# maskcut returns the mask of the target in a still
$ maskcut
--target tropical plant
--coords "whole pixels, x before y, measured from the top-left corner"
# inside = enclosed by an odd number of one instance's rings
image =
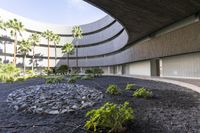
[[[45,77],[45,83],[48,84],[54,84],[62,82],[64,79],[64,77],[62,76],[47,76],[49,77]]]
[[[18,49],[19,53],[20,53],[25,57],[23,57],[24,71],[24,75],[26,71],[26,62],[25,64],[26,60],[27,53],[31,51],[31,44],[29,40],[23,40],[19,42],[21,43],[18,44],[20,44]]]
[[[6,29],[10,30],[10,33],[13,38],[14,36],[14,50],[13,54],[14,52],[13,59],[13,64],[16,65],[16,53],[17,43],[18,33],[21,37],[22,36],[21,31],[25,30],[24,29],[24,27],[22,23],[23,22],[21,22],[14,18],[15,19],[9,20],[10,21],[6,22],[5,27],[6,25]]]
[[[78,71],[78,39],[82,39],[82,36],[83,32],[80,26],[74,26],[72,30],[72,33],[74,38],[76,42],[76,68]]]
[[[120,105],[119,105],[112,103],[106,102],[103,106],[98,109],[94,109],[90,111],[87,112],[86,117],[89,117],[89,120],[86,121],[85,126],[88,130],[91,130],[95,132],[98,132],[98,130],[104,130],[104,132],[107,128],[108,131],[105,132],[119,132],[125,131],[124,123],[125,125],[125,123],[134,119],[134,110],[130,107],[128,102],[124,102],[124,104]]]
[[[40,39],[40,35],[36,33],[35,33],[31,34],[31,36],[29,38],[30,42],[32,46],[32,53],[33,51],[32,56],[32,70],[34,73],[35,59],[35,46],[39,45]]]
[[[80,80],[80,76],[78,75],[74,75],[70,76],[70,78],[68,79],[68,83],[75,83],[79,78]]]
[[[66,65],[61,65],[57,70],[58,73],[63,74],[67,74],[68,70],[68,66]]]
[[[56,34],[54,34],[53,37],[54,46],[55,50],[55,67],[57,63],[57,54],[56,45],[59,44],[60,40],[60,36]]]
[[[6,26],[4,22],[1,18],[0,16],[0,30],[6,30]]]
[[[140,97],[147,98],[152,96],[152,92],[148,90],[143,87],[141,88],[140,88],[135,91],[134,90],[133,96],[136,97]]]
[[[47,40],[48,48],[48,69],[50,69],[50,41],[53,41],[53,37],[54,35],[52,31],[46,30],[46,31],[42,33],[42,36]]]
[[[133,89],[133,88],[135,84],[129,83],[128,83],[125,88],[125,90],[129,90]]]
[[[80,78],[83,80],[90,80],[94,78],[94,76],[92,75],[85,75]]]
[[[94,68],[90,69],[87,69],[85,70],[85,74],[87,74],[95,76],[101,76],[104,72],[102,69],[98,68]]]
[[[62,53],[67,53],[67,64],[69,67],[69,55],[73,53],[74,49],[74,45],[71,43],[66,43],[62,48]]]
[[[107,87],[106,92],[107,93],[113,95],[117,95],[121,93],[119,92],[118,89],[117,85],[113,84],[111,84]]]
[[[17,77],[18,77],[20,73],[20,69],[15,66],[12,64],[1,64],[0,62],[0,82],[14,82],[16,78]]]

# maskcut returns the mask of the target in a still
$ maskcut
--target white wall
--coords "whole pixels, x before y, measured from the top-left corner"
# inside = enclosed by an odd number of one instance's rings
[[[168,57],[162,59],[162,76],[165,77],[174,77],[193,78],[200,77],[200,52],[196,53],[188,54],[178,56]]]
[[[137,62],[129,64],[129,74],[132,75],[141,75],[150,76],[151,72],[150,71],[150,61],[144,61],[140,62]]]

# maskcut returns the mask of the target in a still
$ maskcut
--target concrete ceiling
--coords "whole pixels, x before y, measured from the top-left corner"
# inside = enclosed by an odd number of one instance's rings
[[[183,19],[194,14],[199,12],[200,10],[200,0],[84,0],[87,2],[103,10],[119,21],[125,27],[128,32],[129,36],[129,43],[139,40],[167,26]]]

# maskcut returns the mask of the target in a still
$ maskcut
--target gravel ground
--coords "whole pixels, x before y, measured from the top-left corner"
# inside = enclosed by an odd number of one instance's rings
[[[105,94],[105,98],[102,102],[95,105],[94,108],[97,108],[107,101],[110,101],[116,103],[123,103],[124,101],[128,101],[135,111],[135,120],[132,122],[127,124],[128,133],[196,133],[200,133],[200,94],[185,88],[170,84],[159,82],[145,80],[133,79],[135,78],[115,77],[108,76],[106,77],[95,78],[94,80],[82,80],[77,82],[78,84],[82,84],[89,87],[94,87],[104,92],[105,92],[107,85],[113,83],[117,84],[121,90],[122,94],[118,96],[112,96]],[[71,113],[67,113],[59,115],[44,115],[34,114],[23,112],[19,112],[10,109],[6,101],[8,94],[17,89],[28,86],[33,85],[43,84],[45,80],[41,79],[29,79],[29,80],[12,84],[4,84],[0,83],[0,133],[82,133],[86,132],[83,127],[85,120],[85,113],[92,108],[89,108]],[[154,96],[149,99],[145,99],[132,97],[133,91],[125,91],[123,90],[127,82],[136,84],[135,90],[139,87],[145,87],[149,89],[153,92]]]

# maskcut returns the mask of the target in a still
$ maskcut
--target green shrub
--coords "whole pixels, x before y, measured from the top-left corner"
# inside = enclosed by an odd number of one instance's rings
[[[44,68],[44,73],[48,75],[53,74],[53,69],[51,68],[47,69],[49,68]]]
[[[30,75],[34,75],[34,72],[31,70],[26,70],[26,73]]]
[[[87,69],[85,70],[85,74],[97,76],[101,76],[104,72],[102,69],[98,68],[93,68],[91,69]]]
[[[14,82],[16,78],[17,77],[18,77],[20,73],[20,69],[16,67],[12,64],[0,64],[0,82]]]
[[[135,84],[130,83],[129,82],[126,86],[125,90],[129,90],[133,89],[133,88]]]
[[[124,124],[129,121],[134,119],[134,112],[132,108],[127,106],[129,105],[128,101],[121,105],[117,105],[113,103],[110,103],[108,102],[98,109],[94,109],[88,112],[87,111],[86,117],[89,117],[89,120],[86,121],[85,126],[88,130],[93,130],[91,131],[97,132],[97,130],[106,129],[109,131],[107,132],[119,132],[123,130],[124,130]]]
[[[92,75],[84,75],[84,76],[80,78],[83,80],[90,80],[94,78],[94,76]]]
[[[119,92],[118,89],[117,85],[113,84],[111,84],[107,87],[106,92],[107,93],[113,95],[117,95],[121,93]]]
[[[56,72],[62,74],[67,74],[68,70],[68,66],[66,65],[61,65],[57,70]]]
[[[80,76],[76,75],[73,75],[72,77],[71,75],[68,81],[68,83],[75,83],[79,78],[80,80]]]
[[[104,72],[102,69],[98,68],[94,68],[93,71],[94,75],[97,76],[102,76],[102,75]]]
[[[64,79],[64,77],[62,76],[49,76],[45,78],[45,83],[48,84],[54,84],[62,82]]]
[[[136,97],[140,97],[147,98],[152,96],[152,92],[148,90],[143,87],[141,88],[140,88],[135,91],[134,90],[133,96]]]
[[[85,75],[86,74],[92,75],[93,74],[93,70],[91,69],[86,69],[85,71]]]

